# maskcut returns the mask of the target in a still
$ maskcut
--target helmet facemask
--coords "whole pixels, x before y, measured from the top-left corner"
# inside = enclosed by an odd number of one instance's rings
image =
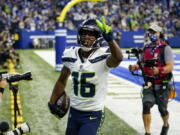
[[[99,48],[101,46],[98,44],[99,38],[100,38],[96,32],[97,31],[82,30],[79,35],[80,35],[80,41],[79,43],[83,51],[90,51],[90,50]]]

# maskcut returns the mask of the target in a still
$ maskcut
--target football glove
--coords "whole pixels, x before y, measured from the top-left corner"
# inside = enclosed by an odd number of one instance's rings
[[[103,21],[101,22],[97,19],[96,18],[96,23],[99,28],[102,32],[102,34],[105,40],[108,42],[112,41],[113,39],[112,27],[106,24],[106,20],[104,16],[102,16],[101,20]]]
[[[56,104],[52,104],[48,103],[48,106],[50,111],[53,115],[59,119],[61,118],[59,114],[58,107]]]

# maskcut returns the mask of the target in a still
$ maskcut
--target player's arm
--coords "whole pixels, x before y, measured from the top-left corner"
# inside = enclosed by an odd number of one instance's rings
[[[51,96],[49,104],[50,103],[51,104],[55,104],[55,103],[60,96],[64,91],[67,83],[67,81],[70,75],[70,70],[66,67],[64,65],[61,71],[61,73],[55,85]]]
[[[118,44],[113,40],[109,42],[108,42],[111,54],[107,59],[107,61],[106,62],[108,67],[115,67],[119,65],[123,58],[122,52]]]
[[[102,18],[102,23],[98,20],[96,20],[97,25],[101,30],[104,33],[102,33],[104,38],[108,43],[110,50],[111,54],[107,59],[106,64],[107,62],[108,67],[115,67],[119,65],[123,58],[123,56],[121,50],[119,46],[115,41],[113,38],[112,28],[108,25],[106,23],[104,15]]]

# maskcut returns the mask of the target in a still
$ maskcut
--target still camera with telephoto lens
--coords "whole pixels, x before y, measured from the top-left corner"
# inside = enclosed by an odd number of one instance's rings
[[[8,83],[9,81],[9,83],[23,80],[32,80],[31,76],[31,72],[27,72],[23,74],[10,74],[6,72],[1,72],[0,75],[0,80],[7,80]]]

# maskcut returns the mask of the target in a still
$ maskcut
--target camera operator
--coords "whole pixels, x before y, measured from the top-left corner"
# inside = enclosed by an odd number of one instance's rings
[[[160,135],[167,135],[167,134],[169,127],[168,118],[169,120],[169,114],[167,108],[169,94],[172,87],[171,82],[173,66],[173,54],[171,48],[163,38],[162,29],[161,27],[155,24],[154,24],[149,27],[148,31],[148,35],[150,42],[144,46],[141,60],[137,63],[139,64],[131,65],[129,66],[129,70],[132,72],[139,69],[142,70],[143,76],[145,83],[144,87],[143,88],[143,96],[142,100],[143,106],[143,117],[144,127],[146,132],[145,135],[150,135],[151,114],[150,111],[154,104],[157,104],[158,106],[159,111],[163,120],[163,124]],[[148,76],[152,78],[150,80]]]

